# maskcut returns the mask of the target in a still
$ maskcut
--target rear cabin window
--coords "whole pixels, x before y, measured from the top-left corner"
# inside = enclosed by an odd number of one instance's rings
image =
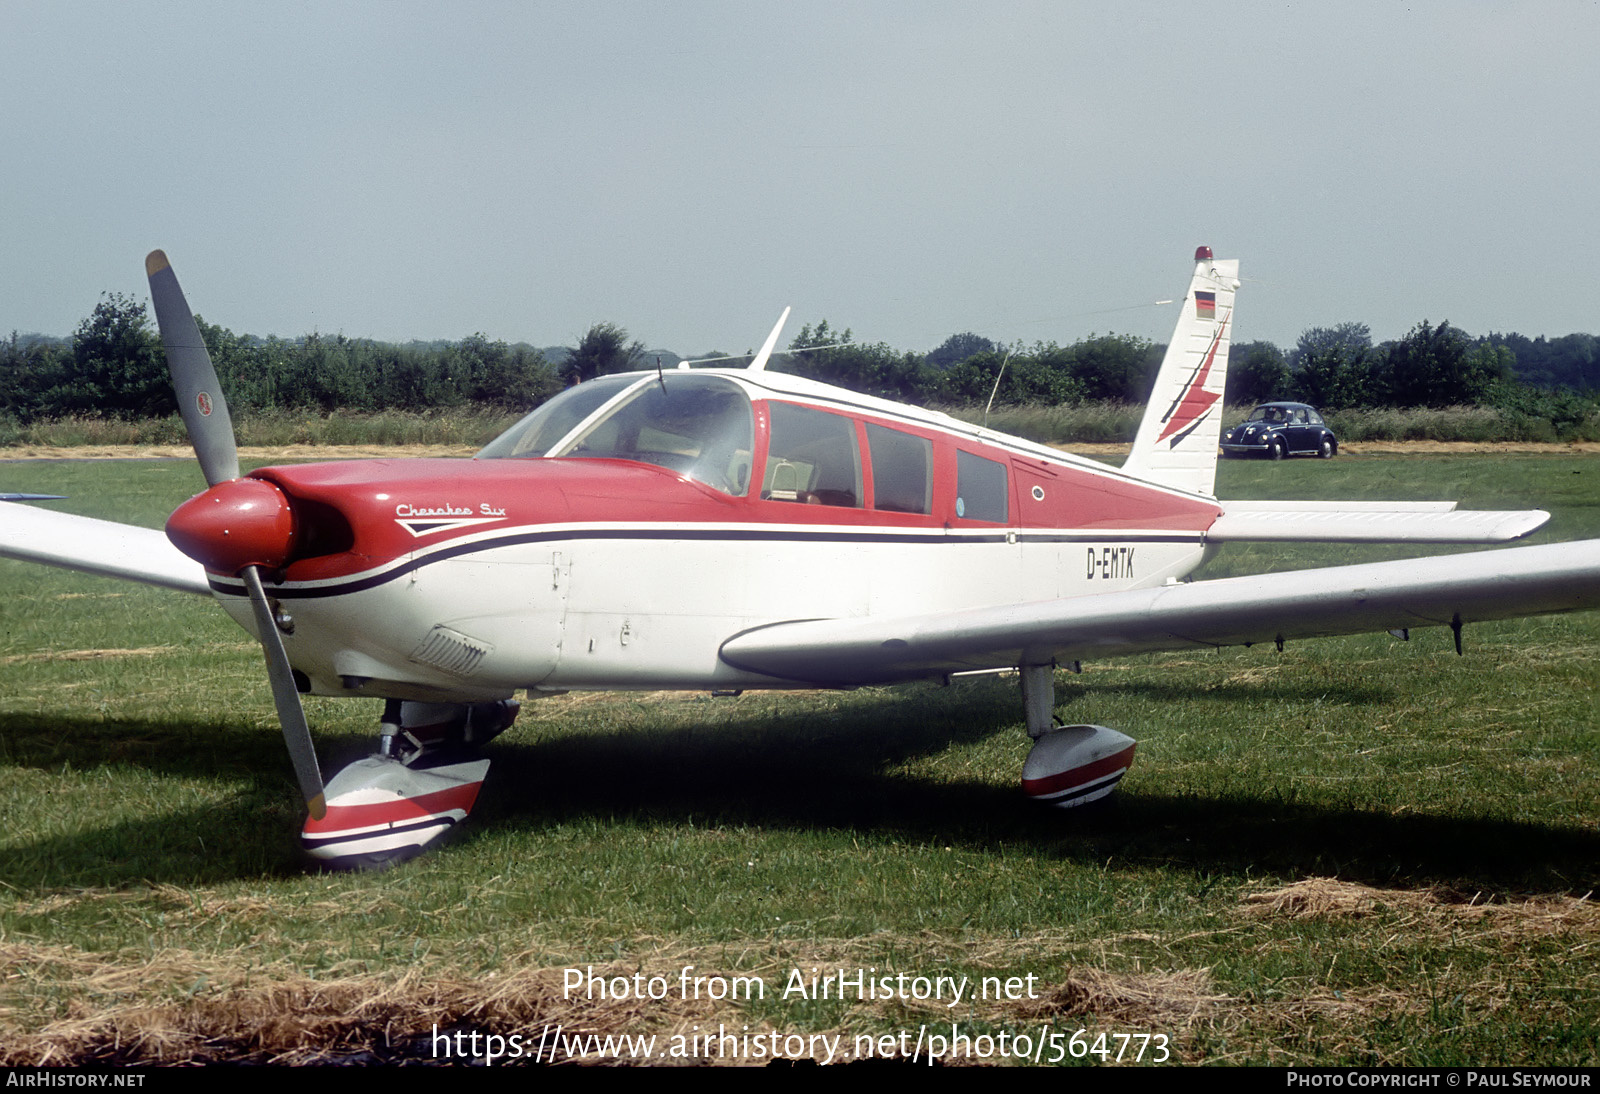
[[[1008,487],[1006,465],[963,451],[957,451],[957,484],[956,515],[965,519],[995,522],[1005,522],[1008,516]]]
[[[860,508],[862,495],[861,465],[854,424],[850,419],[806,407],[774,402],[769,404],[770,439],[761,492],[762,499]]]
[[[929,440],[870,423],[866,427],[873,477],[874,497],[873,508],[883,511],[922,514],[931,513],[932,479],[932,445]]]

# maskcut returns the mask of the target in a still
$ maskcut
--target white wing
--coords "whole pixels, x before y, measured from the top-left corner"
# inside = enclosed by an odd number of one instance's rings
[[[736,667],[786,680],[831,685],[879,683],[981,669],[1044,664],[1150,651],[1211,647],[1517,617],[1600,607],[1600,539],[1448,556],[1241,577],[943,614],[887,619],[831,619],[787,622],[750,630],[725,642],[721,658]]]
[[[211,595],[203,567],[177,550],[161,531],[11,503],[0,503],[0,557],[46,564],[125,580],[129,580],[201,595]]]

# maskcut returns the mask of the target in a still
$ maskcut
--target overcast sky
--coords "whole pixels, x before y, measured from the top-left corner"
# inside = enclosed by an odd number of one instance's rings
[[[1031,343],[1114,329],[1165,341],[1176,313],[1152,302],[1182,294],[1197,244],[1243,262],[1236,340],[1269,339],[1287,347],[1309,326],[1366,321],[1379,341],[1445,318],[1471,332],[1600,333],[1600,3],[1240,3],[899,2],[217,3],[0,0],[0,239],[0,330],[68,334],[107,290],[145,297],[144,253],[165,248],[197,313],[239,333],[298,335],[313,330],[392,340],[488,336],[543,345],[571,342],[595,321],[617,321],[650,346],[691,353],[756,346],[786,303],[796,308],[789,336],[822,318],[901,349],[928,350],[957,330]]]

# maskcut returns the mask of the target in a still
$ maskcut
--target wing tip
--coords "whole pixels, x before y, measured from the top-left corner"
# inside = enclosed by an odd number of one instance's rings
[[[1507,538],[1513,540],[1525,538],[1541,528],[1551,520],[1551,515],[1548,511],[1540,510],[1529,510],[1515,515],[1521,517],[1520,521],[1516,520],[1511,521],[1513,526],[1511,535]]]

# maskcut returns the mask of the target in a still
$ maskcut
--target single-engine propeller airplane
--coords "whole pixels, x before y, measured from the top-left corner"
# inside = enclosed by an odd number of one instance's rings
[[[1228,502],[1212,494],[1239,264],[1199,248],[1185,300],[1129,458],[1118,469],[932,413],[767,369],[788,310],[747,367],[642,371],[590,380],[546,402],[471,459],[380,459],[263,468],[241,477],[227,403],[176,277],[160,250],[146,259],[154,306],[185,421],[210,488],[177,508],[163,533],[11,504],[0,518],[0,554],[212,596],[262,644],[279,719],[310,814],[301,837],[312,856],[340,865],[377,865],[414,855],[469,814],[489,765],[480,748],[516,718],[515,692],[843,687],[1017,669],[1032,748],[1023,769],[1024,790],[1042,801],[1071,806],[1108,795],[1131,763],[1134,741],[1104,726],[1056,726],[1053,673],[1085,658],[1435,625],[1467,622],[1600,607],[1600,540],[1185,583],[1219,544],[1243,541],[1493,543],[1522,538],[1548,520],[1546,512],[1457,512],[1451,503]],[[383,698],[377,751],[323,782],[299,693]]]

